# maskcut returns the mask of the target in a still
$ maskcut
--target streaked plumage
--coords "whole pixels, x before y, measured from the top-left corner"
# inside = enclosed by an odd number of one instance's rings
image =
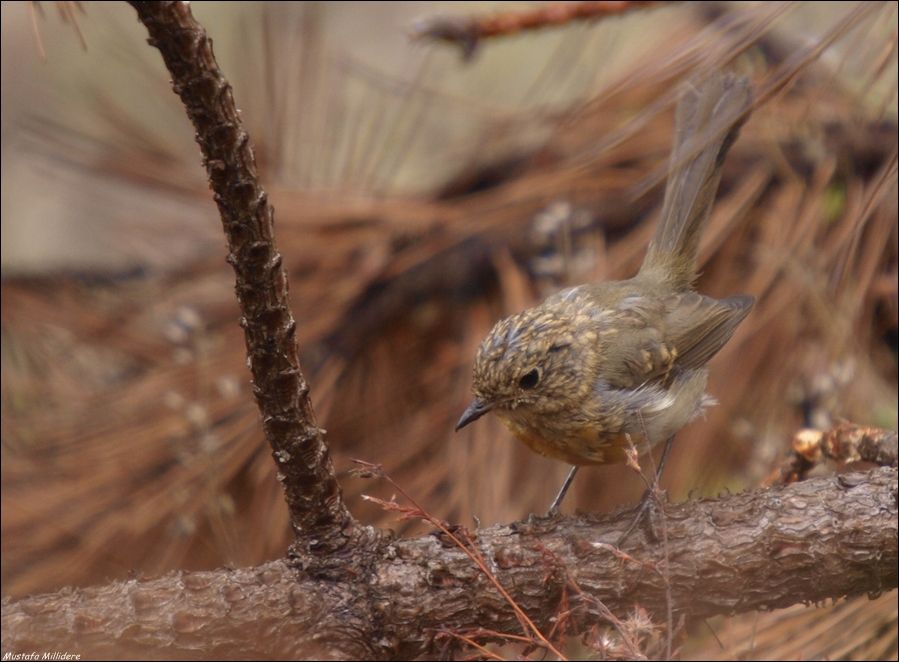
[[[624,462],[626,449],[631,441],[641,450],[668,439],[714,402],[705,392],[708,361],[724,346],[754,304],[751,296],[739,295],[717,300],[694,292],[695,260],[701,230],[711,210],[723,160],[750,106],[750,92],[747,80],[717,75],[688,90],[678,105],[676,135],[661,222],[639,273],[630,280],[580,285],[552,295],[540,305],[499,321],[482,343],[475,358],[473,384],[475,399],[458,423],[457,430],[491,410],[533,451],[576,465]]]

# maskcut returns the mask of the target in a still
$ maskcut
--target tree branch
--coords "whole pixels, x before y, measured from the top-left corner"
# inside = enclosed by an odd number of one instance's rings
[[[295,337],[296,325],[288,306],[288,281],[273,237],[273,209],[257,177],[255,158],[232,96],[231,88],[217,64],[206,31],[194,20],[187,2],[130,2],[150,34],[149,43],[159,49],[172,79],[173,89],[180,97],[193,124],[228,242],[228,260],[236,273],[236,291],[242,314],[241,325],[244,329],[256,400],[261,412],[266,439],[271,446],[285,492],[295,533],[308,549],[322,556],[342,547],[355,524],[342,499],[322,430],[316,425],[307,385],[300,368]]]
[[[457,15],[436,16],[418,20],[411,28],[412,38],[446,41],[461,48],[464,59],[470,59],[483,39],[503,36],[565,24],[575,21],[596,21],[606,17],[620,15],[660,3],[649,1],[620,1],[610,2],[601,0],[575,2],[562,4],[552,3],[521,11],[512,10],[486,15],[461,16]]]
[[[804,429],[797,432],[792,441],[792,453],[778,470],[770,476],[769,481],[789,482],[804,479],[810,470],[827,459],[843,462],[870,462],[883,466],[897,467],[897,433],[891,430],[859,425],[843,421],[826,431]]]
[[[473,541],[513,598],[546,633],[565,593],[574,612],[567,625],[569,634],[582,632],[595,620],[600,602],[613,613],[625,614],[638,604],[660,621],[666,620],[666,582],[659,570],[666,558],[674,618],[695,619],[896,589],[897,580],[897,469],[880,467],[869,472],[831,476],[709,500],[687,502],[666,508],[667,550],[636,535],[623,554],[611,545],[630,521],[628,513],[605,519],[587,516],[527,522],[477,531]],[[132,581],[2,603],[3,650],[76,649],[86,655],[126,655],[281,656],[407,659],[432,651],[436,631],[467,631],[484,623],[497,632],[521,633],[516,614],[464,552],[440,536],[428,535],[414,539],[394,541],[379,549],[357,547],[349,558],[342,583],[294,574],[283,561],[251,569],[172,574],[152,581]],[[365,587],[356,579],[364,568],[369,579]],[[569,591],[575,584],[584,594]]]

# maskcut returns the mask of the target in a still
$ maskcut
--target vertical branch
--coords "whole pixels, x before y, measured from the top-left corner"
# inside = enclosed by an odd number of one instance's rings
[[[202,26],[194,19],[187,2],[130,2],[150,35],[149,43],[160,51],[172,79],[173,89],[180,97],[193,124],[228,242],[228,260],[236,274],[236,292],[241,310],[255,397],[262,415],[265,436],[272,449],[284,489],[295,534],[323,554],[343,544],[343,533],[354,521],[345,506],[321,429],[316,424],[307,385],[300,368],[295,337],[296,323],[288,307],[288,281],[273,237],[273,210],[257,177],[255,157],[232,96],[232,89],[219,68],[213,53],[211,41]]]

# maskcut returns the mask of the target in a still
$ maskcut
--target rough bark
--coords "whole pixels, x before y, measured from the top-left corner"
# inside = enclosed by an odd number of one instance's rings
[[[545,633],[549,630],[564,593],[576,612],[568,623],[569,633],[582,632],[595,617],[597,600],[620,616],[639,603],[658,621],[665,622],[669,589],[673,616],[687,620],[893,590],[897,585],[897,469],[882,468],[666,507],[667,546],[636,535],[621,555],[612,545],[631,520],[628,514],[609,519],[590,516],[531,521],[473,532],[474,543],[504,587]],[[359,547],[347,557],[341,582],[296,572],[281,561],[250,569],[171,574],[151,581],[134,580],[91,589],[72,589],[3,604],[3,651],[64,649],[94,656],[206,657],[407,658],[435,653],[434,635],[440,631],[465,631],[479,626],[514,634],[523,633],[512,610],[463,551],[435,534],[387,542],[380,547]]]
[[[192,16],[188,2],[130,2],[150,35],[149,43],[159,49],[172,80],[173,90],[179,95],[192,122],[228,242],[228,260],[236,274],[236,291],[242,315],[240,322],[244,330],[254,392],[262,417],[264,430],[278,469],[301,552],[325,555],[340,549],[356,526],[344,504],[322,431],[316,424],[306,382],[300,368],[295,337],[296,324],[288,305],[288,280],[273,237],[273,209],[257,177],[255,158],[232,95],[232,90],[216,62],[208,35]]]

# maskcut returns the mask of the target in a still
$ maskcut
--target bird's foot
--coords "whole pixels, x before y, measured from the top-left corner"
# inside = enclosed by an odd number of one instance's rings
[[[644,493],[639,504],[630,512],[635,514],[630,524],[617,542],[619,549],[642,522],[646,539],[651,542],[655,542],[659,540],[655,527],[655,521],[658,516],[664,517],[664,505],[667,500],[667,493],[656,486],[648,488]]]

